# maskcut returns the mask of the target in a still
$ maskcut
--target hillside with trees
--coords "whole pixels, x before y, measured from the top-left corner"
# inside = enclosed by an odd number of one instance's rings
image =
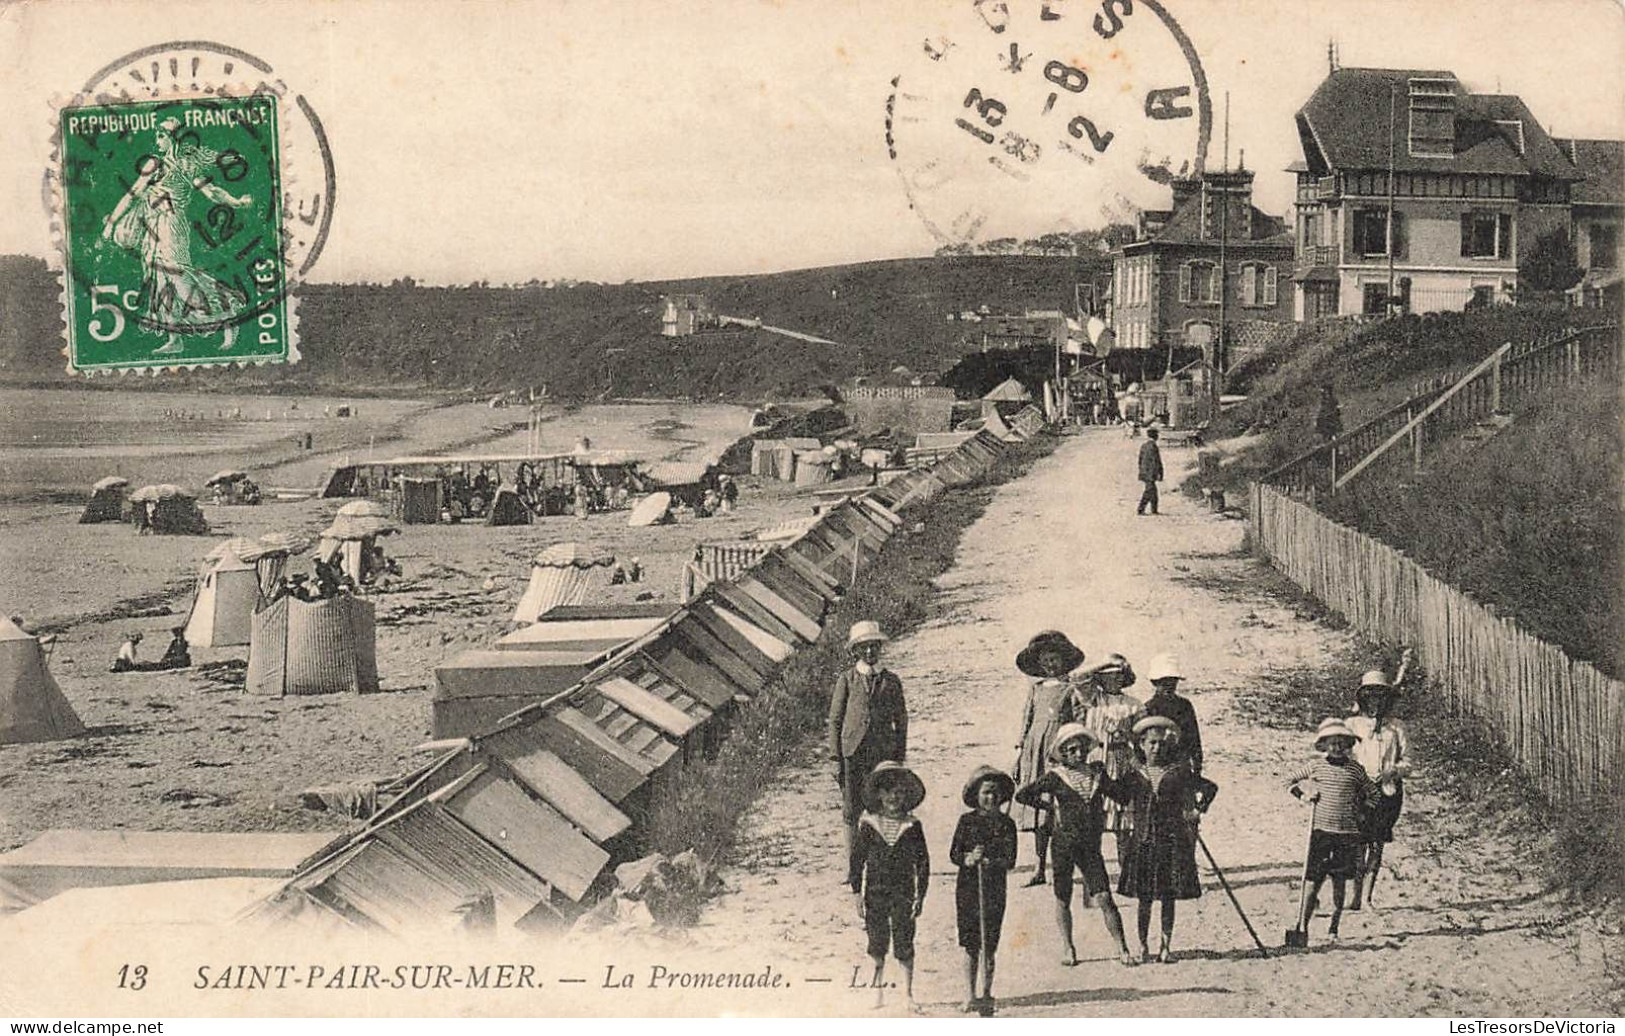
[[[972,326],[949,321],[948,314],[988,306],[993,312],[1072,308],[1074,284],[1089,282],[1107,270],[1108,258],[1096,253],[1085,256],[980,255],[893,260],[781,273],[611,285],[566,282],[509,287],[417,285],[407,278],[387,285],[310,284],[296,290],[302,362],[291,371],[239,370],[164,378],[165,387],[310,391],[493,391],[546,386],[555,397],[680,397],[751,400],[816,394],[820,386],[905,365],[916,371],[944,371],[977,346]],[[38,259],[0,256],[0,381],[9,384],[71,384],[63,370],[58,277]],[[832,340],[839,345],[813,344],[755,329],[737,328],[672,339],[660,336],[661,295],[705,292],[715,311]]]

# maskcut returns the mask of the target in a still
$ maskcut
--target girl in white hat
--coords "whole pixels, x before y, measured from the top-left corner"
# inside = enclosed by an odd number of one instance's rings
[[[1294,797],[1313,803],[1314,808],[1306,871],[1311,888],[1298,929],[1305,932],[1317,909],[1320,890],[1327,876],[1333,880],[1333,909],[1328,935],[1336,940],[1344,905],[1347,879],[1356,875],[1363,840],[1362,823],[1365,812],[1375,806],[1377,790],[1363,766],[1350,755],[1360,738],[1339,718],[1327,718],[1320,723],[1314,744],[1316,752],[1323,752],[1325,757],[1287,777],[1287,787]],[[1307,783],[1312,787],[1306,795],[1302,786]]]

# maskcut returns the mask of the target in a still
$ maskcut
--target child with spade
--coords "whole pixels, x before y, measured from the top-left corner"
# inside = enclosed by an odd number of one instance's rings
[[[1015,782],[1005,773],[989,766],[981,766],[971,773],[961,796],[971,811],[962,815],[953,836],[949,859],[957,866],[956,913],[959,943],[964,950],[967,999],[961,1007],[968,1014],[983,1004],[991,1007],[995,962],[1007,899],[1007,877],[1017,857],[1017,825],[1001,808],[1012,800]],[[977,976],[979,964],[984,977],[979,994]]]

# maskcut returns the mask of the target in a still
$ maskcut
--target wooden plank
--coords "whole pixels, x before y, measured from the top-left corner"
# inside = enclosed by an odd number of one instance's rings
[[[815,641],[822,631],[821,626],[787,602],[783,598],[755,579],[745,579],[736,584],[745,592],[782,620],[793,630],[809,642]]]
[[[630,681],[617,677],[611,677],[597,684],[598,691],[653,726],[678,739],[685,737],[698,725],[697,721],[669,703]]]
[[[804,640],[787,625],[732,582],[715,584],[707,590],[715,599],[733,608],[774,635],[794,643]]]
[[[627,831],[632,821],[609,800],[598,793],[585,778],[558,756],[531,739],[522,730],[506,732],[486,742],[484,747],[534,793],[546,800],[593,840],[604,843]]]
[[[719,618],[734,629],[760,651],[774,661],[780,663],[786,661],[794,653],[795,643],[794,638],[781,638],[773,635],[736,612],[719,604],[713,604],[713,609]]]
[[[527,794],[520,786],[488,771],[444,803],[445,808],[488,842],[572,899],[579,902],[611,856],[591,841],[548,804]]]
[[[532,723],[528,728],[541,738],[544,745],[577,771],[599,792],[612,802],[619,803],[644,783],[648,772],[644,760],[626,751],[573,708],[563,708]]]
[[[697,657],[725,673],[729,679],[743,687],[753,696],[765,686],[765,675],[752,668],[707,631],[701,624],[690,615],[686,615],[683,620],[673,626],[673,631],[692,646]]]
[[[716,613],[712,606],[705,602],[691,602],[690,613],[698,621],[714,636],[743,660],[765,676],[775,671],[779,663]]]
[[[714,710],[722,710],[732,704],[736,694],[747,693],[746,688],[735,684],[720,672],[698,661],[686,653],[678,644],[678,638],[667,635],[644,648],[644,657],[674,682]]]
[[[772,559],[752,572],[751,576],[784,599],[799,611],[821,626],[828,607],[828,601],[807,584],[795,571],[778,559]]]
[[[780,554],[782,561],[796,572],[830,603],[835,603],[841,596],[837,589],[842,584],[830,574],[820,569],[799,552],[788,549]]]

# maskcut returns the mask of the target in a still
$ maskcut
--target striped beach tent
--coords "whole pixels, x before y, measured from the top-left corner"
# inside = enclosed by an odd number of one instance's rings
[[[343,592],[335,597],[309,602],[285,595],[254,614],[246,686],[247,692],[275,696],[377,691],[376,640],[373,604]]]

